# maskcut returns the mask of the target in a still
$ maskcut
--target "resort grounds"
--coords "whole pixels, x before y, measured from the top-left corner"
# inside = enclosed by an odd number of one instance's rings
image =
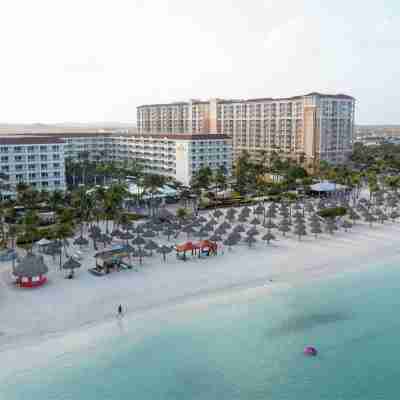
[[[94,250],[92,240],[86,249],[71,244],[67,253],[72,254],[81,249],[83,254],[81,268],[76,270],[74,279],[65,279],[65,271],[60,271],[58,257],[43,256],[49,268],[47,284],[31,289],[18,287],[14,282],[11,262],[2,262],[0,273],[0,350],[10,349],[36,343],[53,336],[61,336],[69,332],[83,329],[116,318],[118,304],[122,304],[125,313],[131,317],[156,309],[204,298],[228,291],[239,291],[251,288],[257,288],[265,292],[336,274],[357,270],[368,261],[384,256],[395,256],[400,250],[392,243],[400,232],[400,224],[392,220],[370,223],[361,219],[347,232],[340,227],[331,234],[325,231],[316,238],[307,228],[308,234],[300,238],[292,232],[284,236],[276,229],[271,230],[277,239],[268,244],[260,239],[268,231],[261,226],[254,227],[261,232],[255,243],[250,245],[243,240],[230,248],[226,245],[216,256],[190,257],[185,262],[177,258],[174,251],[168,254],[164,262],[161,254],[155,253],[150,257],[144,257],[142,265],[137,258],[132,258],[133,269],[110,273],[103,276],[94,276],[87,271],[95,266],[94,254],[102,249],[102,245],[98,244],[98,250]],[[177,238],[171,237],[169,241],[164,234],[153,238],[157,243],[171,246],[187,242],[187,233],[181,233]],[[210,211],[199,215],[208,220],[212,219]],[[252,214],[245,225],[246,229],[251,229]],[[194,242],[199,239],[188,236]],[[103,221],[101,228],[106,229]],[[25,252],[21,250],[21,258]]]

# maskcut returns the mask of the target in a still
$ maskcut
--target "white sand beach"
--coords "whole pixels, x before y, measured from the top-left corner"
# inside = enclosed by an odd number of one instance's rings
[[[101,277],[92,276],[86,269],[94,266],[93,249],[86,251],[82,267],[72,280],[64,279],[64,273],[58,270],[58,261],[46,256],[46,261],[50,269],[47,285],[34,289],[18,288],[11,281],[11,262],[0,264],[0,351],[40,341],[49,336],[58,336],[115,318],[118,304],[122,304],[129,315],[201,298],[228,291],[255,287],[267,291],[275,286],[293,284],[303,281],[355,270],[381,258],[394,256],[400,252],[394,240],[400,233],[400,224],[389,222],[382,224],[375,223],[373,227],[359,221],[349,233],[341,230],[332,235],[324,233],[315,239],[313,235],[306,236],[300,241],[292,234],[285,238],[280,235],[277,240],[268,245],[259,240],[251,249],[243,243],[216,256],[189,259],[185,262],[177,259],[174,253],[169,254],[165,264],[159,254],[146,258],[137,271],[130,270],[112,273]],[[183,235],[180,242],[185,241]]]

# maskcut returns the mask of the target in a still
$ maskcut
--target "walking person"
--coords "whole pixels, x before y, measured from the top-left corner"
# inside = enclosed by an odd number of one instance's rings
[[[121,303],[118,307],[118,316],[121,317],[123,316],[122,306]]]

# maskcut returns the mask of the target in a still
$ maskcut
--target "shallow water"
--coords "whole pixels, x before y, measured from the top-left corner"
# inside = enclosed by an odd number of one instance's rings
[[[389,264],[374,265],[360,273],[349,273],[292,287],[251,295],[227,294],[204,303],[173,307],[161,314],[146,318],[127,318],[112,323],[107,333],[97,339],[96,327],[83,344],[70,347],[75,336],[69,335],[60,343],[70,350],[56,357],[45,342],[36,348],[45,362],[41,367],[0,374],[0,398],[9,400],[18,399],[64,400],[69,399],[103,400],[124,399],[159,400],[178,399],[333,399],[397,399],[399,368],[398,363],[398,335],[400,324],[397,311],[400,305],[400,270],[395,259]],[[318,357],[308,358],[301,353],[306,345],[315,345],[319,351]]]

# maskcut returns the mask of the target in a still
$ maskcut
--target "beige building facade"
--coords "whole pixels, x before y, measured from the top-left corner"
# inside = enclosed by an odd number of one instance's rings
[[[232,137],[235,157],[246,151],[255,156],[265,153],[275,152],[285,157],[304,159],[310,164],[324,160],[334,164],[346,163],[351,153],[354,124],[355,98],[342,94],[335,95],[315,93],[305,95],[285,98],[267,98],[244,100],[235,100],[213,99],[206,101],[192,100],[188,102],[139,106],[137,110],[138,131],[142,134],[156,133],[193,134],[223,134]]]

